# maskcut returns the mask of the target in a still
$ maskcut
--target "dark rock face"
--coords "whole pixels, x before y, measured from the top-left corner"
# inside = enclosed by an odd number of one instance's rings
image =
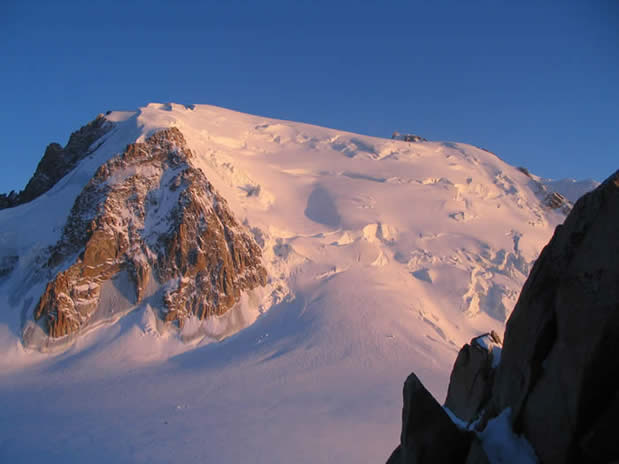
[[[46,192],[77,165],[80,160],[92,153],[89,149],[94,142],[100,138],[112,128],[113,124],[100,114],[95,119],[72,134],[65,148],[56,143],[49,144],[32,177],[24,189],[20,193],[0,194],[0,209],[10,208],[31,201]]]
[[[617,448],[617,417],[619,417],[619,392],[616,392],[613,400],[605,411],[604,410],[583,438],[579,442],[580,451],[584,462],[606,462],[610,459],[614,459],[617,463],[619,460],[619,454]]]
[[[509,407],[512,428],[515,433],[524,436],[532,446],[540,461],[546,464],[606,463],[619,461],[619,445],[616,422],[619,415],[619,268],[619,170],[595,190],[579,199],[564,223],[556,229],[555,234],[534,265],[506,327],[505,339],[496,373],[488,375],[489,354],[473,346],[476,339],[461,350],[452,373],[446,405],[461,418],[469,421],[484,410],[476,429],[481,432],[490,420]],[[455,459],[435,462],[485,463],[488,459],[478,441],[473,440],[467,460]],[[440,416],[439,412],[428,409],[423,420],[433,421]],[[390,459],[399,459],[405,452],[402,444]],[[434,441],[444,442],[441,432],[435,432]],[[420,462],[413,459],[392,462]],[[487,392],[490,387],[492,392],[489,399]]]
[[[193,314],[200,318],[223,314],[239,300],[242,291],[266,284],[267,274],[261,263],[261,250],[250,236],[235,220],[224,199],[215,191],[202,172],[191,165],[192,156],[179,129],[173,128],[155,133],[144,142],[129,145],[125,151],[101,166],[76,200],[64,229],[62,238],[50,253],[48,264],[50,270],[63,269],[49,282],[34,311],[35,320],[43,320],[50,337],[60,337],[74,333],[86,325],[98,306],[102,283],[124,271],[128,273],[135,286],[135,302],[140,302],[152,278],[164,288],[165,321],[178,321],[181,326],[186,318]]]
[[[480,441],[476,438],[474,438],[471,444],[468,456],[464,462],[464,464],[490,464],[489,458],[483,448]]]
[[[446,413],[414,374],[411,374],[405,382],[403,392],[402,428],[400,444],[386,463],[391,464],[410,463],[425,464],[463,462],[469,451],[472,435],[457,428]]]
[[[451,373],[449,386],[445,406],[451,410],[462,421],[469,423],[477,417],[490,399],[496,366],[500,357],[501,341],[496,331],[471,339],[471,343],[464,346],[459,353]]]
[[[558,227],[553,237],[536,262],[507,325],[504,349],[493,392],[494,409],[498,411],[511,406],[516,430],[527,437],[544,463],[585,462],[584,456],[591,453],[580,444],[582,439],[595,431],[596,424],[617,395],[619,372],[619,280],[619,170],[599,187],[579,200],[563,225]],[[611,444],[614,451],[604,458],[619,458],[619,441]]]

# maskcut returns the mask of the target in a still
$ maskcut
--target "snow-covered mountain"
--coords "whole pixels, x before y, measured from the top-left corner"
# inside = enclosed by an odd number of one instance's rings
[[[111,112],[90,124],[98,131],[92,141],[88,127],[82,129],[77,148],[55,146],[46,157],[63,159],[63,172],[47,176],[44,161],[39,165],[36,195],[4,197],[0,218],[0,399],[6,411],[0,422],[0,456],[20,463],[51,454],[66,462],[180,462],[195,458],[202,462],[363,462],[384,460],[395,443],[401,382],[412,369],[438,398],[444,398],[449,373],[460,346],[481,332],[501,331],[532,264],[572,205],[547,182],[507,164],[493,154],[465,144],[381,139],[303,124],[247,115],[206,105],[151,104],[134,112]],[[33,447],[24,431],[36,423],[47,430]]]

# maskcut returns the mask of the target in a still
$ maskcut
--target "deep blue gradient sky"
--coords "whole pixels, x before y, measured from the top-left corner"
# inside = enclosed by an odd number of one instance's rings
[[[419,134],[433,140],[461,141],[487,148],[511,164],[525,167],[544,177],[604,178],[619,167],[619,0],[508,1],[300,1],[156,1],[52,2],[1,0],[0,5],[0,148],[1,152],[0,192],[23,188],[50,141],[65,144],[71,132],[106,110],[134,109],[151,101],[212,104],[254,114],[310,123],[387,138],[395,130]]]

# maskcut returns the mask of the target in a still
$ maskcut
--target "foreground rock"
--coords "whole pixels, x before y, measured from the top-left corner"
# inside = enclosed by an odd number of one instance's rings
[[[616,421],[619,414],[619,277],[619,170],[598,187],[578,200],[564,224],[556,229],[555,234],[534,265],[506,327],[505,338],[499,365],[495,373],[490,349],[485,350],[474,340],[460,351],[452,373],[446,405],[465,423],[479,417],[476,430],[482,432],[490,420],[507,410],[512,430],[528,440],[540,461],[546,464],[581,463],[606,463],[619,460],[619,445]],[[405,409],[419,416],[403,418],[403,430],[411,423],[440,421],[445,412],[431,408],[418,410],[405,404]],[[468,458],[433,462],[487,463],[487,457],[479,442],[472,439]],[[432,432],[432,436],[416,431],[421,440],[406,443],[431,449],[445,442],[442,432]],[[418,459],[413,451],[405,456],[402,443],[396,453],[402,463],[427,462]]]
[[[125,151],[101,166],[76,200],[60,240],[50,253],[46,269],[57,274],[47,285],[34,310],[34,318],[42,323],[49,336],[56,338],[72,334],[87,326],[98,308],[103,285],[113,278],[126,275],[133,285],[133,303],[139,303],[154,285],[160,289],[165,321],[176,321],[181,327],[188,316],[194,315],[201,319],[227,312],[240,298],[241,292],[266,284],[267,276],[261,261],[261,250],[251,237],[234,218],[225,201],[213,188],[202,172],[191,165],[192,156],[179,129],[173,128],[155,133],[144,142],[129,145]]]
[[[504,349],[493,392],[493,408],[495,412],[511,407],[514,429],[527,437],[544,463],[595,462],[592,451],[583,445],[583,439],[592,433],[597,423],[616,397],[619,386],[619,284],[619,170],[599,187],[579,200],[563,225],[558,227],[552,239],[535,264],[506,327]],[[603,459],[619,459],[619,443],[615,439],[612,444],[613,451],[606,454]]]
[[[32,177],[29,181],[24,190],[18,193],[0,194],[0,209],[10,208],[31,201],[46,192],[75,167],[83,159],[99,147],[92,145],[115,126],[101,114],[95,119],[72,134],[65,148],[56,143],[49,144]]]
[[[459,353],[451,373],[449,386],[445,406],[464,422],[469,423],[478,417],[490,399],[496,368],[500,360],[501,344],[500,336],[494,332],[472,339],[470,344],[464,346]]]
[[[409,376],[404,385],[403,394],[402,427],[400,444],[386,463],[390,464],[411,463],[423,464],[461,462],[466,458],[472,437],[470,433],[459,430],[442,408],[413,373]]]

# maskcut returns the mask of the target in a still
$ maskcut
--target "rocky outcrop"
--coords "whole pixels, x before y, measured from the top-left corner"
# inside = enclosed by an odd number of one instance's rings
[[[194,315],[201,319],[224,313],[238,301],[242,291],[266,284],[267,276],[261,261],[261,250],[251,237],[234,218],[225,201],[214,189],[202,172],[191,164],[192,155],[179,129],[171,128],[155,133],[143,142],[129,145],[125,151],[102,165],[75,201],[61,239],[51,251],[47,267],[57,274],[47,285],[34,310],[35,319],[43,322],[49,336],[60,337],[74,333],[87,325],[97,308],[103,283],[123,272],[128,274],[134,286],[134,302],[139,303],[152,283],[162,288],[163,318],[167,321],[176,321],[181,327],[187,316]]]
[[[387,464],[400,464],[409,463],[424,464],[462,462],[468,454],[471,441],[471,434],[461,430],[453,423],[447,414],[413,373],[407,379],[404,385],[403,394],[402,426],[400,444],[388,459]]]
[[[527,176],[530,180],[530,186],[536,195],[540,200],[543,207],[547,209],[556,210],[561,212],[566,215],[570,213],[573,205],[564,195],[549,188],[549,186],[545,185],[544,180],[531,174],[526,167],[518,167],[517,169]]]
[[[428,140],[420,136],[412,134],[401,134],[397,131],[393,133],[391,138],[395,140],[398,140],[410,142],[425,142]]]
[[[466,345],[460,350],[451,373],[449,386],[445,406],[464,422],[470,423],[477,418],[490,399],[496,367],[499,363],[502,343],[499,335],[492,331],[492,332],[472,339],[470,344]]]
[[[556,229],[555,234],[536,262],[526,282],[506,327],[504,343],[496,372],[488,375],[488,365],[492,366],[491,356],[474,346],[475,339],[461,350],[451,376],[447,405],[459,418],[467,422],[482,413],[474,428],[481,436],[489,423],[500,415],[508,418],[513,432],[524,437],[532,446],[540,461],[546,464],[573,463],[607,463],[619,460],[619,443],[616,439],[616,418],[619,413],[619,328],[619,170],[595,190],[579,199],[564,223]],[[488,458],[474,438],[467,460],[457,459],[448,462],[484,463]],[[432,409],[424,419],[432,422],[442,414]],[[446,441],[439,433],[433,437],[435,445]],[[410,460],[398,462],[421,462]]]
[[[567,214],[571,209],[571,205],[567,199],[562,195],[556,192],[549,192],[545,197],[543,201],[543,205],[549,208],[554,210],[559,209]]]
[[[8,194],[0,194],[0,209],[10,208],[33,200],[47,191],[69,172],[84,158],[97,148],[91,146],[113,127],[113,123],[107,120],[101,113],[97,118],[70,135],[67,145],[64,148],[57,143],[49,144],[32,177],[24,189],[18,193],[14,191]]]
[[[590,462],[591,454],[581,440],[590,435],[603,414],[613,402],[619,388],[619,361],[615,354],[619,351],[619,170],[595,190],[579,199],[563,225],[558,227],[551,241],[543,251],[532,270],[507,325],[502,360],[493,390],[492,406],[495,412],[511,407],[514,429],[528,438],[544,463]],[[614,452],[604,459],[619,458],[619,443],[614,442]]]

